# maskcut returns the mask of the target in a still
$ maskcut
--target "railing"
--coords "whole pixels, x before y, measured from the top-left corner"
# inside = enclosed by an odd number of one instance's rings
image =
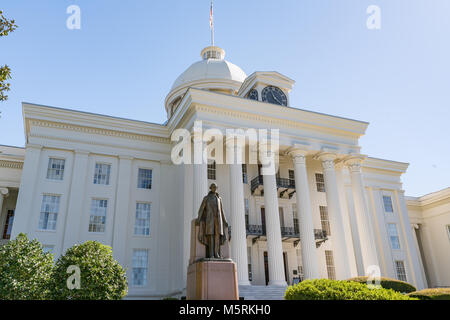
[[[295,189],[295,180],[286,178],[281,178],[277,177],[276,180],[277,188]],[[251,180],[251,188],[252,194],[259,186],[263,185],[263,177],[264,176],[260,175]]]
[[[295,227],[283,227],[282,225],[281,230],[281,232],[282,236],[287,237],[299,238],[300,236],[299,231],[298,233],[294,232],[297,231],[293,228]]]
[[[265,226],[261,225],[247,225],[246,227],[246,231],[247,235],[256,236],[266,236],[266,233]],[[296,238],[300,238],[300,233],[293,227],[281,227],[281,233],[282,237]],[[319,229],[314,229],[314,232],[315,240],[323,240],[327,238],[327,234],[325,230]]]
[[[327,239],[327,232],[325,230],[319,229],[314,229],[314,233],[316,241],[317,240],[322,240]]]

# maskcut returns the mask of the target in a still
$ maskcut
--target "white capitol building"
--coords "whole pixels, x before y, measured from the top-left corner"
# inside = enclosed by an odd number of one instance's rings
[[[165,101],[168,122],[159,124],[27,103],[22,103],[26,148],[0,146],[0,227],[2,244],[22,232],[38,240],[57,257],[74,244],[94,239],[112,247],[118,262],[128,269],[129,298],[156,298],[185,294],[187,269],[190,252],[190,229],[202,199],[212,181],[217,184],[227,218],[232,228],[231,255],[237,266],[241,295],[255,298],[283,291],[285,285],[309,278],[345,279],[364,274],[372,266],[379,266],[381,275],[406,281],[420,288],[450,286],[450,188],[419,198],[406,197],[400,181],[409,164],[364,156],[358,141],[365,133],[369,123],[295,108],[288,97],[295,81],[277,72],[255,72],[248,76],[237,66],[223,59],[226,53],[216,46],[202,50],[202,60],[193,64],[176,79]],[[261,175],[258,164],[222,164],[174,165],[171,160],[172,134],[178,128],[192,129],[199,119],[205,128],[231,129],[236,128],[279,129],[279,172],[275,175]]]

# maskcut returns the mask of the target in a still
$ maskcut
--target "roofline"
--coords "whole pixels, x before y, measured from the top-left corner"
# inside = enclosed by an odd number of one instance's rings
[[[23,101],[22,106],[25,104],[40,107],[48,108],[63,111],[69,111],[77,113],[80,113],[88,115],[93,115],[118,120],[123,120],[135,122],[139,122],[144,124],[148,124],[160,126],[165,127],[163,124],[152,122],[127,118],[114,116],[103,114],[84,111],[67,108],[58,107],[39,104],[33,103],[31,103]]]
[[[25,149],[25,147],[14,146],[10,145],[6,145],[0,144],[0,147],[5,147],[14,148],[21,149]]]
[[[357,120],[340,116],[333,115],[314,111],[299,108],[288,106],[281,106],[276,104],[272,104],[267,102],[258,101],[254,101],[260,103],[265,103],[271,105],[277,106],[278,107],[301,111],[319,115],[324,116],[326,116],[338,119],[356,122],[367,125],[371,124],[370,123],[365,121]],[[205,91],[214,94],[223,95],[229,97],[245,100],[249,100],[248,99],[243,97],[224,94],[224,93],[212,91],[205,89],[201,89],[193,87],[189,87],[188,90],[196,90]]]

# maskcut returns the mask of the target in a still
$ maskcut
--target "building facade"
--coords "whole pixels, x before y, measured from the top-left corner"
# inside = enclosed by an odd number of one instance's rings
[[[404,196],[401,179],[409,164],[365,156],[360,153],[359,138],[365,134],[368,123],[291,107],[289,97],[294,81],[276,72],[256,72],[248,76],[237,66],[223,59],[226,53],[218,47],[208,47],[201,52],[202,60],[193,64],[176,80],[165,101],[168,120],[163,125],[27,103],[23,103],[26,148],[0,146],[0,221],[3,243],[23,232],[38,240],[57,257],[74,244],[90,240],[97,240],[112,247],[115,259],[126,268],[129,282],[129,298],[157,298],[172,295],[182,295],[185,289],[190,242],[190,227],[210,183],[216,182],[232,232],[231,255],[237,265],[239,285],[282,286],[309,278],[345,279],[371,272],[377,267],[381,275],[407,281],[420,288],[450,285],[448,255],[442,260],[450,245],[449,239],[433,234],[432,228],[450,228],[448,200],[435,211],[428,198],[411,199]],[[221,164],[213,162],[177,165],[172,162],[172,151],[177,142],[171,139],[175,129],[185,128],[194,134],[195,121],[201,121],[204,129],[279,129],[279,167],[275,175],[261,175],[261,165],[248,163],[250,147],[234,147],[233,152],[245,154],[243,164]],[[417,236],[417,225],[430,228],[430,233]],[[207,142],[194,143],[193,149],[206,147]],[[434,249],[434,240],[441,243],[439,249]],[[224,148],[225,155],[232,150]]]

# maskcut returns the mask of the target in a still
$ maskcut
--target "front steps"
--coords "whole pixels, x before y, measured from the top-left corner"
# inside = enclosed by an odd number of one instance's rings
[[[283,300],[285,293],[287,287],[283,286],[263,286],[252,285],[248,286],[239,286],[239,296],[244,298],[246,300]]]

